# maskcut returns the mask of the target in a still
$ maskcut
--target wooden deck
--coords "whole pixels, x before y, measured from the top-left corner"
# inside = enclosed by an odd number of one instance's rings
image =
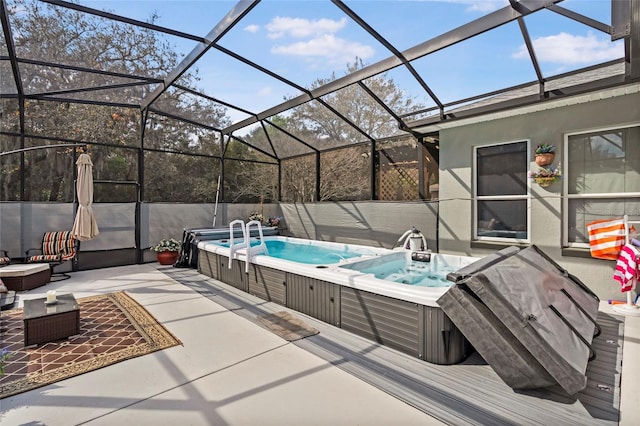
[[[559,387],[526,391],[515,391],[505,384],[476,352],[462,364],[446,366],[431,364],[360,337],[277,304],[260,299],[192,270],[175,268],[162,271],[169,276],[259,326],[258,315],[287,310],[319,330],[319,334],[292,343],[330,362],[349,373],[448,424],[461,425],[617,425],[619,420],[620,380],[624,318],[600,313],[597,320],[603,331],[593,342],[597,357],[587,367],[588,386],[575,396],[568,395]]]

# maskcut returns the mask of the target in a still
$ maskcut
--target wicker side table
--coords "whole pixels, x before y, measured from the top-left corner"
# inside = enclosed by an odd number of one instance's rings
[[[56,304],[48,305],[45,304],[46,298],[27,300],[24,301],[23,319],[24,325],[24,343],[25,347],[38,344],[45,343],[66,338],[80,333],[80,323],[79,306],[73,294],[58,295]]]

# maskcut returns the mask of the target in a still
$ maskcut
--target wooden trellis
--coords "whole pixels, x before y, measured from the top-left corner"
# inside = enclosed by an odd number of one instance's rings
[[[419,200],[419,174],[417,161],[410,161],[412,162],[391,163],[381,168],[379,178],[379,200],[391,200],[395,201],[412,200]]]

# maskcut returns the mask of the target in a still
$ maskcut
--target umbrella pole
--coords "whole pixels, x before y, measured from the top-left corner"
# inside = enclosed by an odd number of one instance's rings
[[[221,175],[218,176],[217,185],[216,196],[214,210],[213,222],[212,226],[215,228],[217,212],[219,196],[220,189],[220,185]]]

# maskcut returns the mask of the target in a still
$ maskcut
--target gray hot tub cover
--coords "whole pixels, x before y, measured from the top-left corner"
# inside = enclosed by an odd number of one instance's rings
[[[559,384],[568,394],[575,394],[586,387],[586,363],[595,356],[590,345],[599,328],[595,322],[599,304],[597,296],[575,277],[569,274],[534,245],[523,249],[512,247],[502,250],[449,274],[447,278],[455,283],[438,301],[443,310],[502,379],[514,389],[538,388]]]

